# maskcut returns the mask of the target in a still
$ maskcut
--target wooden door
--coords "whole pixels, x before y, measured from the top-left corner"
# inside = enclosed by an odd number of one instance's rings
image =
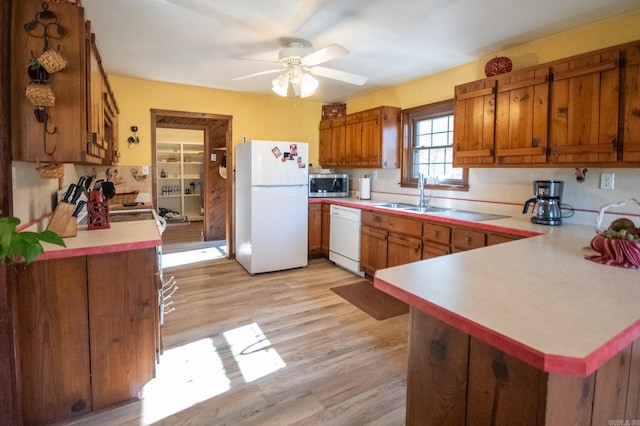
[[[346,142],[346,117],[340,117],[331,119],[331,161],[328,163],[333,166],[345,166]]]
[[[365,167],[382,167],[382,133],[381,112],[379,108],[375,109],[362,112],[362,155],[361,164]]]
[[[329,166],[331,162],[331,119],[321,120],[319,127],[319,161],[320,165],[325,166]]]
[[[546,158],[548,123],[548,111],[550,67],[543,67],[508,73],[498,78],[497,89],[496,146],[496,160],[499,164],[512,165],[545,164]]]
[[[453,163],[454,167],[466,167],[476,165],[489,165],[494,163],[495,118],[496,96],[496,79],[485,79],[461,85],[455,87],[454,110],[454,156]]]
[[[330,243],[330,205],[328,204],[322,203],[322,207],[321,209],[322,213],[321,236],[321,250],[324,255],[327,256],[329,255]]]
[[[387,267],[390,267],[405,264],[421,260],[422,250],[422,242],[420,238],[411,237],[406,235],[389,232],[388,236],[387,251]]]
[[[345,165],[351,167],[359,167],[362,163],[362,136],[361,113],[356,113],[354,114],[350,114],[346,116],[345,135]]]
[[[89,340],[89,329],[87,313],[87,273],[85,256],[33,262],[28,266],[19,266],[16,289],[16,335],[18,348],[23,420],[25,424],[47,424],[85,414],[92,410]]]
[[[640,162],[640,44],[636,44],[624,50],[624,58],[626,65],[624,70],[623,89],[623,113],[624,120],[622,152],[622,156],[621,160],[624,162]]]
[[[91,370],[91,385],[93,400],[93,409],[98,410],[136,398],[143,385],[153,378],[155,373],[156,341],[156,333],[158,320],[158,291],[154,278],[157,262],[155,248],[87,256],[88,287]]]
[[[372,274],[377,270],[387,267],[387,231],[378,228],[362,225],[361,228],[361,268],[366,272]]]
[[[322,237],[322,203],[310,203],[308,207],[308,255],[311,256],[320,252],[322,243],[321,239]]]
[[[551,86],[550,151],[549,162],[558,164],[567,163],[597,163],[616,162],[617,156],[620,70],[619,65],[620,52],[616,50],[605,50],[575,57],[552,65],[553,82]]]

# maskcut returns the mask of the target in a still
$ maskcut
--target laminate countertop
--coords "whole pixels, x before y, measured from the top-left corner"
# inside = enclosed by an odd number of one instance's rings
[[[37,257],[36,261],[98,254],[157,247],[162,245],[162,239],[155,219],[125,222],[111,222],[110,228],[89,230],[86,225],[78,225],[77,236],[63,238],[66,248],[51,244],[43,243],[44,253]]]
[[[585,258],[585,249],[595,234],[594,227],[564,224],[558,227],[548,227],[543,234],[506,243],[430,259],[377,271],[374,278],[375,287],[448,324],[546,372],[586,377],[640,336],[640,271],[599,264]],[[506,228],[508,219],[513,222],[510,226],[518,227],[517,218],[496,220]]]

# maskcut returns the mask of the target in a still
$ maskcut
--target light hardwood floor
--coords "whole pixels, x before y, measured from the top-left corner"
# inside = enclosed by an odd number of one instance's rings
[[[145,387],[143,400],[77,421],[72,424],[111,425],[138,425],[145,424],[182,425],[403,425],[405,416],[408,322],[408,315],[377,321],[330,291],[330,287],[357,282],[360,278],[338,268],[324,259],[311,260],[307,268],[249,276],[236,261],[221,259],[163,271],[166,277],[175,276],[179,287],[173,298],[175,311],[168,314],[163,329],[165,350],[158,367],[158,377]]]

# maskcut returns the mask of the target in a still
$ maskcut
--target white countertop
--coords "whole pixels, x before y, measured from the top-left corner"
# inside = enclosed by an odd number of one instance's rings
[[[46,243],[42,244],[45,251],[35,261],[114,252],[162,246],[162,239],[155,220],[142,220],[126,222],[112,222],[109,229],[100,229],[88,230],[86,225],[78,225],[77,236],[63,238],[66,248]]]
[[[461,253],[453,254],[377,271],[374,281],[375,286],[423,311],[545,371],[582,376],[586,376],[640,336],[640,271],[604,265],[585,259],[585,250],[595,233],[594,227],[566,224],[559,227],[546,227],[546,234]],[[501,226],[528,227],[521,220],[511,218],[492,221]]]

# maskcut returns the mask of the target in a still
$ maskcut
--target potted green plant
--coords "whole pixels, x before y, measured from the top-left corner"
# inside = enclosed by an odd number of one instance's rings
[[[61,246],[66,247],[65,243],[59,235],[54,232],[46,230],[41,232],[34,232],[26,231],[18,232],[17,227],[20,223],[20,219],[11,216],[5,217],[0,217],[0,262],[6,262],[11,263],[25,261],[27,264],[33,261],[36,257],[44,252],[41,241]]]

